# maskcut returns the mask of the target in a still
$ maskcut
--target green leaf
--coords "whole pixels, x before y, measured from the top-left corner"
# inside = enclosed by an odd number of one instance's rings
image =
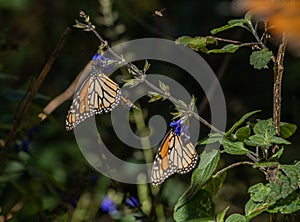
[[[268,138],[266,138],[262,135],[252,135],[254,136],[250,136],[248,140],[245,140],[245,143],[250,146],[257,146],[265,148],[269,148],[271,145],[272,147],[272,145]]]
[[[294,134],[297,129],[297,126],[294,124],[287,123],[283,122],[280,122],[280,137],[281,137],[285,139],[289,138],[290,136]]]
[[[192,49],[197,51],[200,50],[205,53],[207,53],[208,49],[206,47],[207,45],[216,44],[217,42],[217,40],[215,38],[211,37],[199,37],[201,36],[193,37],[187,36],[183,36],[176,39],[175,43],[177,44],[181,44],[188,47],[192,48]]]
[[[216,149],[213,149],[213,150],[209,152],[203,151],[200,156],[200,161],[197,167],[194,171],[192,175],[191,184],[189,188],[186,191],[178,200],[174,208],[174,212],[175,211],[184,205],[188,201],[202,188],[212,175],[216,168],[220,159],[220,151]]]
[[[297,192],[294,192],[288,196],[287,197],[276,202],[273,206],[269,207],[269,208],[268,212],[273,213],[277,213],[278,211],[282,214],[290,214],[292,213],[300,210],[300,200],[298,195]]]
[[[215,196],[218,191],[222,186],[225,180],[227,175],[226,173],[221,173],[223,174],[219,174],[217,177],[213,177],[205,184],[204,189],[210,192],[212,196]]]
[[[225,138],[221,141],[221,143],[223,146],[226,153],[234,155],[244,155],[248,153],[249,151],[249,150],[245,148],[243,143],[241,142],[233,142]]]
[[[279,144],[285,144],[287,145],[292,144],[290,142],[282,138],[275,136],[271,136],[273,137],[269,138],[270,143]]]
[[[254,125],[253,130],[255,134],[258,134],[272,136],[276,135],[276,131],[274,126],[272,122],[272,119],[269,119],[265,120],[260,120]]]
[[[271,192],[271,188],[264,185],[265,184],[259,183],[252,186],[248,189],[248,191],[250,194],[251,199],[255,202],[264,202],[267,198],[270,192]]]
[[[227,131],[225,135],[226,137],[231,135],[238,127],[244,123],[246,119],[250,117],[252,115],[258,112],[260,112],[260,110],[255,110],[257,111],[253,111],[246,114],[242,116],[240,120],[239,120]]]
[[[278,151],[269,158],[269,161],[276,161],[282,156],[284,149],[284,147],[281,147]]]
[[[244,27],[245,29],[244,23],[245,25],[245,20],[243,19],[234,19],[227,22],[229,23],[221,27],[213,29],[212,31],[211,29],[211,33],[214,35],[220,32],[236,27]]]
[[[258,202],[258,203],[253,201],[252,199],[249,199],[245,206],[245,215],[247,219],[247,221],[249,221],[253,218],[267,210],[267,209],[269,205],[266,203]]]
[[[232,53],[236,52],[239,48],[239,45],[233,44],[230,44],[226,45],[220,49],[212,49],[207,51],[207,54],[214,53]]]
[[[271,59],[273,54],[272,53],[272,52],[265,48],[259,51],[255,51],[251,54],[250,59],[250,64],[256,69],[268,68],[267,65]]]
[[[229,206],[225,208],[225,209],[218,213],[216,218],[217,222],[224,222],[226,213],[229,208]]]
[[[251,134],[251,129],[249,125],[242,127],[238,129],[237,130],[235,134],[235,138],[236,137],[238,141],[243,142],[244,140],[249,138]]]
[[[193,196],[193,198],[189,200],[181,207],[176,209],[173,214],[174,220],[179,222],[193,220],[202,221],[199,219],[203,219],[208,220],[208,219],[213,220],[214,213],[215,209],[214,203],[213,203],[211,194],[208,191],[201,189]]]
[[[208,135],[208,137],[198,142],[197,145],[202,145],[211,144],[216,142],[220,142],[222,139],[223,137],[224,136],[218,133],[215,133],[213,134]]]
[[[225,222],[247,222],[246,217],[240,214],[233,214],[231,215],[227,218]]]
[[[204,37],[193,37],[195,38],[188,36],[183,36],[176,39],[175,43],[177,44],[181,44],[185,46],[189,47],[195,50],[200,50],[204,52],[206,52],[208,51],[206,47],[207,45],[207,39]]]

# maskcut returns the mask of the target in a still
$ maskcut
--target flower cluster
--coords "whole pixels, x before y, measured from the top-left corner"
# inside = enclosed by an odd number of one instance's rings
[[[171,128],[172,128],[174,133],[179,136],[183,135],[184,142],[185,142],[189,141],[190,137],[190,132],[189,134],[188,126],[184,125],[184,121],[181,119],[180,119],[176,121],[173,121],[169,124]]]

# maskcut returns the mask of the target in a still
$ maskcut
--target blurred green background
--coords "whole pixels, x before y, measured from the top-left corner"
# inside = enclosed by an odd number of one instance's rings
[[[7,215],[16,204],[22,206],[12,217],[12,221],[61,221],[72,218],[76,221],[84,221],[73,215],[78,208],[87,210],[77,215],[96,215],[97,221],[108,221],[118,218],[128,218],[128,221],[140,213],[138,209],[132,209],[122,202],[128,195],[139,198],[145,212],[150,211],[146,206],[152,201],[160,207],[153,214],[160,215],[161,220],[171,221],[172,208],[177,199],[188,185],[190,175],[175,175],[168,179],[155,198],[149,194],[154,192],[150,186],[139,186],[114,182],[101,175],[90,167],[79,150],[73,132],[65,132],[65,116],[72,101],[66,102],[53,112],[44,122],[40,123],[36,116],[53,97],[64,91],[95,53],[99,43],[93,34],[72,28],[72,32],[42,85],[20,128],[0,166],[0,215]],[[80,10],[84,10],[91,18],[101,35],[113,45],[121,41],[150,37],[174,40],[182,35],[199,36],[210,35],[210,29],[226,24],[227,20],[234,17],[230,9],[230,1],[214,1],[181,0],[165,1],[153,0],[149,1],[129,0],[116,1],[108,0],[90,0],[82,1],[60,0],[0,0],[0,95],[2,104],[0,108],[0,139],[5,140],[12,126],[15,115],[20,111],[18,105],[39,74],[65,29],[73,26]],[[205,55],[201,54],[219,78],[224,91],[227,107],[228,127],[245,113],[257,109],[262,110],[258,118],[270,118],[272,114],[272,68],[259,71],[252,68],[249,64],[250,49],[243,49],[232,55]],[[248,198],[246,187],[264,179],[264,175],[258,173],[249,167],[241,167],[230,171],[225,185],[220,192],[216,200],[216,211],[220,211],[228,205],[232,206],[228,212],[242,212],[242,208]],[[300,60],[287,53],[283,80],[282,121],[293,123],[299,126],[300,68]],[[109,115],[97,117],[102,138],[117,156],[136,162],[143,161],[143,153],[127,146],[117,139],[112,129]],[[184,85],[190,93],[196,94],[198,107],[205,96],[198,86],[178,69],[172,69],[155,61],[150,71],[166,74]],[[171,118],[170,111],[174,111],[170,103],[166,101],[148,105],[146,96],[139,101],[145,122],[154,114],[163,116],[168,123]],[[297,133],[292,139],[292,145],[287,148],[282,161],[289,163],[300,157],[297,147],[300,141]],[[117,205],[119,214],[108,216],[100,207],[105,196],[111,197]],[[225,33],[220,36],[248,42],[253,40],[245,31],[237,29]],[[222,163],[226,165],[237,160],[225,155]],[[134,120],[131,127],[140,135],[147,132],[147,128],[138,131]],[[209,109],[207,106],[198,111],[209,119]],[[207,135],[208,129],[201,125],[200,139]],[[120,79],[125,78],[121,73],[117,73],[112,77],[122,85]],[[154,15],[154,11],[162,9],[163,17]],[[276,50],[276,40],[273,45],[269,47]],[[133,114],[132,119],[137,119]]]

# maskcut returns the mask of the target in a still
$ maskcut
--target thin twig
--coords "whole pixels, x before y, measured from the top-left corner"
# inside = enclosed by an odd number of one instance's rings
[[[14,122],[13,127],[8,136],[4,146],[2,150],[3,151],[0,155],[0,160],[2,159],[4,152],[13,139],[20,126],[20,125],[32,102],[42,83],[45,78],[49,72],[54,62],[58,56],[59,53],[63,47],[67,38],[72,30],[69,28],[67,28],[62,35],[57,44],[55,49],[53,51],[47,62],[40,73],[30,93],[28,98],[23,107],[19,115]]]
[[[255,163],[248,161],[241,161],[243,162],[238,162],[230,165],[226,167],[215,173],[212,177],[216,177],[221,174],[228,170],[233,168],[237,166],[244,165],[252,165]]]

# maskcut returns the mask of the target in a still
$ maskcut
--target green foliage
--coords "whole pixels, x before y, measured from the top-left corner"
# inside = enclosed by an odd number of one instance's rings
[[[231,29],[237,27],[248,28],[244,25],[247,24],[247,20],[243,18],[244,19],[234,19],[227,22],[229,23],[221,27],[213,29],[212,31],[211,29],[211,33],[214,35],[220,32],[227,31],[225,30]]]
[[[220,158],[220,151],[215,149],[210,152],[203,151],[200,157],[200,162],[196,169],[195,169],[193,173],[190,187],[186,191],[178,200],[174,208],[174,219],[178,218],[187,217],[190,219],[195,219],[200,218],[204,209],[200,208],[196,209],[192,216],[199,215],[195,218],[189,218],[189,213],[188,215],[190,205],[196,201],[200,196],[205,195],[207,200],[202,205],[206,207],[209,205],[213,210],[211,199],[213,195],[220,186],[223,181],[222,180],[218,181],[219,185],[217,189],[212,189],[212,187],[205,189],[206,184],[215,170]],[[210,211],[203,216],[207,217],[212,218],[213,214],[212,210],[208,210]]]
[[[185,46],[192,48],[192,49],[197,51],[199,50],[205,53],[206,53],[210,50],[207,49],[207,46],[213,44],[217,44],[217,40],[213,38],[209,37],[197,37],[183,36],[176,39],[175,43],[184,45]]]
[[[232,53],[236,52],[239,48],[241,46],[234,44],[230,44],[226,45],[220,49],[212,49],[207,51],[207,54],[214,53]]]
[[[250,57],[250,64],[256,69],[268,68],[267,64],[269,63],[272,57],[272,52],[265,48],[266,49],[259,50],[261,51],[256,51],[252,52],[251,56]]]
[[[248,221],[259,214],[265,211],[271,213],[275,213],[279,212],[283,214],[289,214],[300,210],[300,200],[297,194],[298,186],[300,182],[299,178],[300,174],[299,167],[300,165],[297,161],[294,165],[277,165],[278,167],[275,178],[266,184],[260,183],[256,184],[249,188],[250,198],[245,207],[245,211]]]

